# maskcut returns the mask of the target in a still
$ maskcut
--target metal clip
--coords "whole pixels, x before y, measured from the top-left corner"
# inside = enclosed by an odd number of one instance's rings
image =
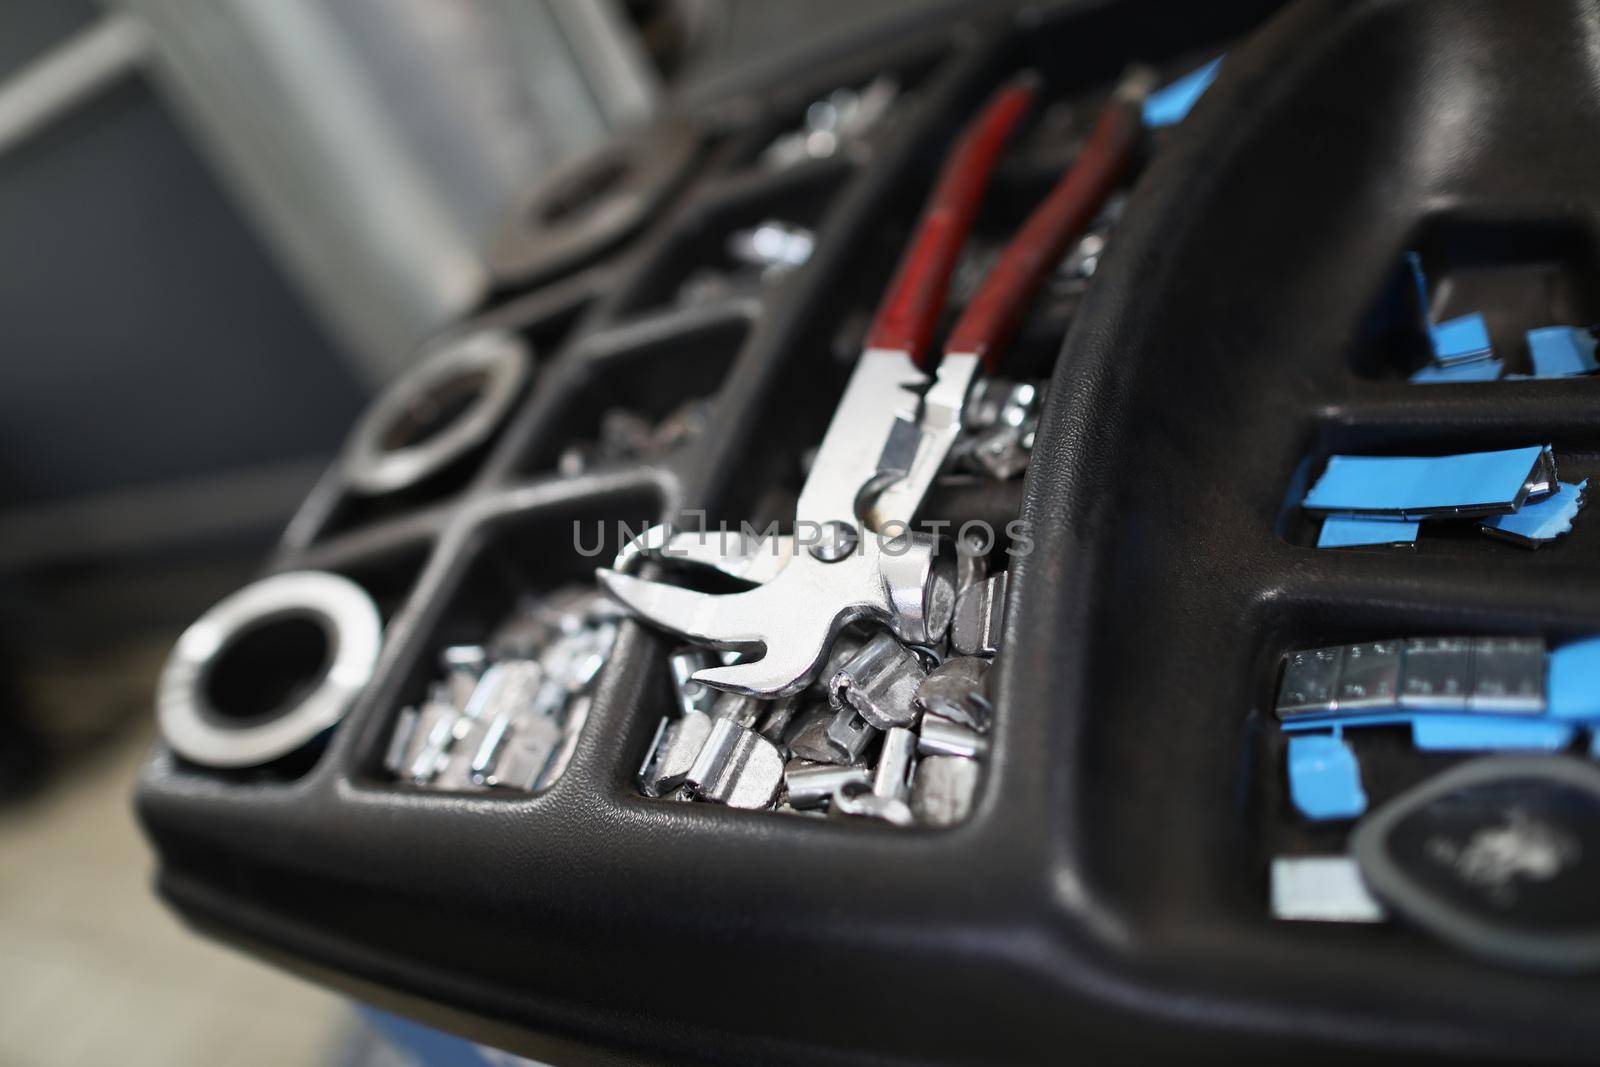
[[[701,711],[690,711],[677,718],[663,717],[639,774],[640,788],[647,796],[659,797],[674,791],[685,781],[711,732],[713,719]]]
[[[985,753],[987,749],[987,738],[972,729],[936,715],[924,715],[918,739],[917,750],[920,755],[947,755],[975,758]]]
[[[918,712],[914,702],[917,691],[926,674],[920,659],[887,634],[879,634],[844,665],[829,681],[829,700],[836,709],[852,709],[871,726],[885,730],[915,722]]]
[[[911,809],[919,822],[936,826],[950,826],[964,819],[971,809],[979,771],[978,761],[955,756],[931,755],[920,759],[917,764],[912,786]]]
[[[785,781],[788,802],[793,808],[806,809],[822,807],[830,802],[834,795],[847,785],[869,786],[869,772],[864,766],[817,763],[801,760],[792,760],[785,766]]]
[[[981,732],[988,730],[992,717],[992,706],[984,690],[984,677],[989,665],[987,660],[972,656],[962,656],[950,659],[929,674],[918,688],[915,701],[922,710],[956,722]]]

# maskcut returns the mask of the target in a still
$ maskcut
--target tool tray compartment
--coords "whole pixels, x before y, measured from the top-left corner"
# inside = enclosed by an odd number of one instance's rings
[[[1600,384],[1592,379],[1412,385],[1413,339],[1383,323],[1397,263],[1419,244],[1437,278],[1495,269],[1552,274],[1562,310],[1589,308],[1600,197],[1593,10],[1574,2],[1312,0],[1288,5],[1073,4],[1016,12],[1005,4],[758,85],[735,101],[683,106],[707,137],[692,179],[633,239],[458,326],[507,328],[530,340],[538,366],[517,407],[470,471],[441,490],[378,503],[356,499],[333,468],[287,531],[267,570],[332,569],[378,595],[386,634],[375,678],[324,747],[291,772],[211,772],[158,747],[139,783],[138,812],[159,854],[158,889],[191,922],[358,997],[470,1036],[546,1058],[737,1062],[982,1061],[1163,1056],[1268,1058],[1347,1051],[1566,1059],[1591,1054],[1600,1031],[1595,979],[1537,977],[1483,964],[1398,923],[1367,927],[1274,922],[1265,901],[1272,856],[1338,850],[1339,833],[1292,823],[1272,708],[1281,656],[1293,649],[1417,633],[1538,633],[1552,639],[1600,633],[1600,558],[1586,529],[1542,553],[1449,536],[1413,552],[1320,550],[1297,501],[1328,455],[1556,445],[1565,477],[1600,473]],[[419,790],[382,770],[398,711],[422,698],[442,647],[479,640],[519,595],[583,580],[620,545],[614,529],[697,514],[713,524],[791,515],[805,452],[821,439],[875,305],[951,138],[997,84],[1027,66],[1043,73],[1058,125],[1012,149],[974,242],[1004,243],[1021,199],[1042,192],[1125,65],[1142,60],[1174,77],[1226,49],[1219,79],[1182,126],[1160,132],[1091,282],[1050,327],[1041,311],[1024,331],[1017,362],[1052,376],[1027,478],[950,507],[1028,521],[1035,546],[1012,563],[990,751],[970,818],[942,830],[778,815],[642,797],[634,781],[658,721],[673,705],[665,664],[674,642],[631,622],[621,626],[566,772],[535,793]],[[902,71],[901,96],[870,134],[829,159],[763,170],[760,147],[793,123],[800,101]],[[806,225],[816,237],[808,262],[750,291],[684,302],[680,285],[696,267],[723,263],[725,232],[770,216]],[[559,466],[614,405],[663,416],[695,398],[711,413],[700,432],[647,461]],[[1392,738],[1374,737],[1372,765],[1386,793],[1418,773]],[[1497,331],[1526,329],[1521,282],[1478,302]],[[573,523],[612,531],[595,558],[574,551]]]

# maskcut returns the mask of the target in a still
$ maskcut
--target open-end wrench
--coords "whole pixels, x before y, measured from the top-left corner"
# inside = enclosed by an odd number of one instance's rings
[[[605,569],[596,572],[603,588],[642,619],[704,645],[749,653],[742,662],[697,671],[694,679],[718,688],[770,698],[800,691],[812,681],[840,629],[861,619],[875,620],[912,644],[936,641],[948,626],[954,595],[953,562],[939,556],[936,538],[901,530],[888,535],[867,527],[860,516],[863,497],[880,482],[880,460],[891,429],[929,377],[923,372],[952,271],[1000,154],[1037,93],[1031,75],[1002,88],[963,132],[945,164],[823,440],[797,502],[795,531],[807,531],[806,545],[791,547],[788,561],[753,589],[728,594],[708,594]]]

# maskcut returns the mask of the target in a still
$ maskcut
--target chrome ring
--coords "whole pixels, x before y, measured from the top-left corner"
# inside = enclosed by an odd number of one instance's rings
[[[513,334],[498,330],[476,332],[448,345],[416,365],[395,382],[366,411],[353,432],[343,458],[345,482],[356,492],[371,495],[393,492],[417,484],[487,440],[511,408],[531,369],[532,357],[525,343]],[[414,443],[394,447],[389,440],[404,420],[445,399],[448,387],[472,376],[483,377],[467,407],[437,431]]]
[[[381,620],[371,597],[355,582],[326,572],[302,571],[275,575],[241,589],[216,604],[182,634],[163,668],[157,691],[157,719],[166,742],[182,756],[197,763],[222,768],[257,766],[290,754],[338,723],[372,676],[381,645]],[[212,705],[208,690],[212,671],[223,655],[253,630],[291,620],[308,620],[321,626],[328,647],[325,662],[315,685],[288,705],[249,718],[233,719]]]

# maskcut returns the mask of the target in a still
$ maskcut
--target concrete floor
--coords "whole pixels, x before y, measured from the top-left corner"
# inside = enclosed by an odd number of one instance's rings
[[[75,767],[35,799],[0,809],[0,1063],[10,1067],[104,1064],[120,1067],[232,1067],[334,1064],[344,1062],[355,1023],[351,1008],[336,996],[189,933],[157,900],[150,887],[152,857],[133,819],[130,800],[137,768],[151,737],[143,727]]]

